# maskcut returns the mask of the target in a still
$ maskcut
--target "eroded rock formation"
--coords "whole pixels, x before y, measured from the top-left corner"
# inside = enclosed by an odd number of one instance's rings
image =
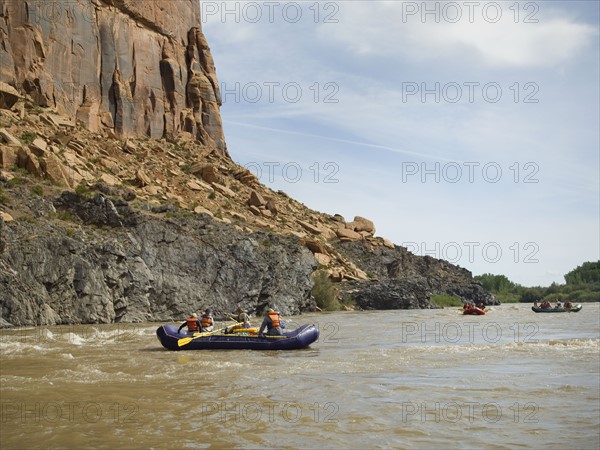
[[[198,0],[77,0],[44,2],[17,0],[0,0],[0,81],[27,95],[41,106],[52,106],[60,113],[81,121],[92,131],[112,130],[117,136],[147,135],[154,138],[174,136],[184,131],[190,133],[201,143],[223,155],[227,155],[219,110],[221,99],[213,59],[200,27],[200,6]]]

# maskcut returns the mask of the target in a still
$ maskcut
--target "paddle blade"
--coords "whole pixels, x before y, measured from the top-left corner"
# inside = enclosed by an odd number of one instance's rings
[[[178,346],[181,347],[187,344],[193,340],[193,338],[183,338],[178,340]]]

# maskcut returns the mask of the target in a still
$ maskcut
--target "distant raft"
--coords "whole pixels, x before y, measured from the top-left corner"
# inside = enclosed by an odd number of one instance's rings
[[[178,325],[161,325],[157,330],[157,336],[162,346],[169,350],[204,350],[215,349],[219,350],[230,349],[273,350],[293,350],[305,348],[319,339],[319,330],[315,325],[305,324],[292,331],[285,333],[281,336],[268,336],[260,337],[256,335],[246,335],[239,333],[226,334],[202,333],[191,336],[185,332],[178,332]]]
[[[485,309],[483,309],[473,306],[469,307],[468,307],[463,310],[463,315],[483,315],[486,313]]]
[[[575,312],[579,312],[582,308],[582,304],[578,304],[569,308],[561,307],[560,308],[554,307],[549,307],[545,308],[532,306],[532,310],[537,313],[556,313]]]

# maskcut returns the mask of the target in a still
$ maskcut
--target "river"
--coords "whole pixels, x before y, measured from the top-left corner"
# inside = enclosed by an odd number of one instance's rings
[[[26,328],[0,331],[0,447],[4,450],[30,448],[309,448],[475,448],[598,449],[600,445],[600,304],[585,304],[580,313],[534,314],[528,305],[501,305],[484,316],[462,316],[457,309],[322,313],[291,317],[291,324],[316,323],[321,331],[320,339],[308,349],[295,351],[164,351],[154,334],[159,324],[88,325]]]

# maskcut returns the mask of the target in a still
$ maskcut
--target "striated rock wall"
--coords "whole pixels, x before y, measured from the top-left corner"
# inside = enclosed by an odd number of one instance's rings
[[[251,313],[262,314],[266,307],[273,306],[287,316],[316,308],[310,294],[313,283],[310,275],[317,265],[310,251],[300,245],[298,239],[259,232],[250,234],[238,231],[234,226],[217,222],[205,215],[179,219],[159,219],[133,212],[125,201],[98,194],[87,200],[73,193],[65,193],[52,203],[38,198],[36,209],[41,213],[34,224],[22,221],[5,222],[0,219],[0,327],[8,326],[157,321],[178,321],[203,308],[211,307],[219,316],[224,317],[239,305]],[[73,228],[68,231],[49,220],[57,209],[61,215],[72,215]]]
[[[0,81],[15,87],[18,91],[29,96],[39,105],[54,107],[61,113],[81,121],[92,131],[112,130],[117,136],[147,135],[154,138],[174,136],[184,131],[190,133],[202,144],[216,149],[217,153],[227,156],[219,109],[221,100],[213,59],[200,27],[200,5],[198,0],[56,0],[48,1],[0,0]]]

